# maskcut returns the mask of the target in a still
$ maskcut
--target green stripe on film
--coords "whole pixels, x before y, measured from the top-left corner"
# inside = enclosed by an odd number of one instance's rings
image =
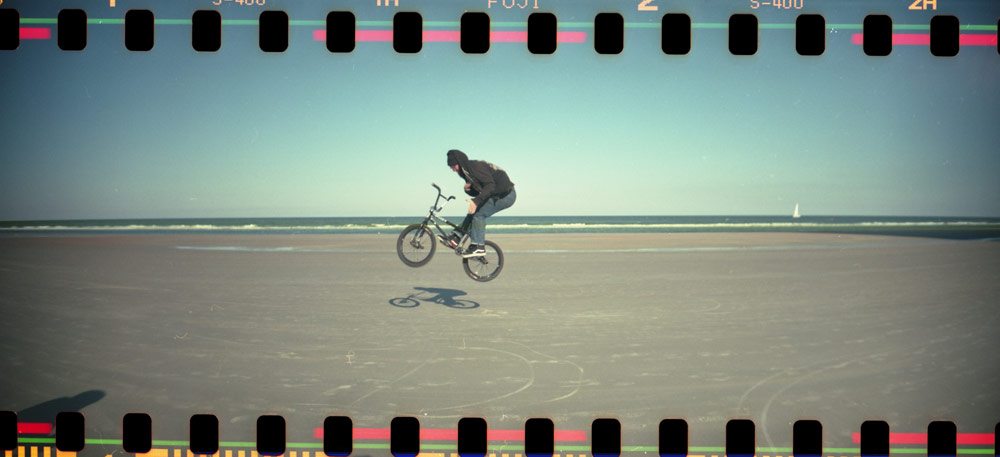
[[[122,446],[122,440],[106,439],[86,439],[84,444],[91,445],[111,445]]]
[[[723,447],[689,447],[689,453],[693,452],[718,453],[723,453],[726,449]]]
[[[659,448],[655,446],[626,446],[622,445],[622,452],[643,452],[647,453],[658,452]]]
[[[192,19],[154,19],[154,24],[159,25],[192,25]]]
[[[55,444],[55,438],[38,438],[18,437],[18,444]]]
[[[856,456],[859,452],[859,448],[823,448],[823,455]],[[959,447],[956,453],[966,455],[994,455],[994,450],[990,448],[977,448]],[[42,438],[18,437],[18,444],[24,445],[28,444],[55,445],[55,438]],[[188,448],[189,441],[155,440],[151,443],[154,447]],[[918,447],[906,448],[899,448],[895,447],[890,449],[890,454],[925,455],[927,449]],[[690,447],[688,453],[722,454],[725,452],[725,447]],[[219,442],[221,448],[256,449],[256,443],[250,442]],[[384,443],[354,443],[353,447],[357,449],[384,450],[390,449],[390,444]],[[660,449],[656,446],[622,446],[622,452],[635,452],[654,453]],[[590,446],[582,445],[555,446],[556,452],[587,452],[591,450]],[[85,439],[85,445],[122,445],[122,440],[104,439]],[[421,444],[421,450],[453,451],[454,444]],[[525,447],[518,445],[491,447],[489,452],[510,452],[523,451]],[[287,447],[291,448],[312,449],[319,449],[323,447],[323,443],[287,443]],[[792,453],[792,448],[758,448],[755,453]]]
[[[189,447],[189,441],[182,441],[160,440],[153,440],[152,444],[155,447]]]
[[[20,18],[20,23],[27,25],[57,25],[57,18],[26,18]],[[124,25],[124,18],[89,18],[86,23],[96,25]],[[258,19],[223,19],[221,24],[232,26],[258,26]],[[997,25],[969,24],[960,26],[960,30],[967,31],[976,31],[997,32]],[[460,27],[460,21],[427,21],[422,24],[426,27],[439,28]],[[906,30],[929,31],[929,24],[893,24],[893,30]],[[322,27],[326,25],[326,20],[290,20],[289,25],[294,26],[305,26]],[[623,27],[633,29],[654,29],[660,27],[660,22],[639,22],[637,23],[625,23]],[[795,28],[795,23],[761,23],[759,29],[786,30]],[[154,23],[160,25],[192,25],[192,19],[167,19],[154,19]],[[728,29],[728,23],[692,23],[692,29]],[[577,28],[592,29],[595,25],[591,22],[566,22],[557,24],[559,28]],[[393,27],[393,21],[357,21],[358,27]],[[493,22],[490,26],[498,28],[527,28],[527,22]],[[863,24],[827,24],[826,29],[863,30]]]
[[[259,21],[255,20],[237,20],[233,19],[227,20],[223,19],[222,22],[223,25],[228,25],[251,26],[257,26]]]
[[[624,28],[639,29],[650,29],[659,28],[661,25],[661,23],[655,22],[651,22],[649,23],[626,23]]]
[[[851,23],[849,24],[828,24],[825,26],[829,29],[837,29],[858,30],[862,30],[864,25],[860,24]]]
[[[959,30],[980,31],[988,31],[997,32],[997,25],[961,25]]]
[[[21,24],[57,24],[57,19],[53,18],[21,18],[20,20]]]
[[[692,23],[692,28],[697,29],[728,29],[728,23]]]

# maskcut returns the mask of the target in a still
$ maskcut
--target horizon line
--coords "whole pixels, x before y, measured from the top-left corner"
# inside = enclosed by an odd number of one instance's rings
[[[169,217],[112,217],[90,218],[47,218],[25,219],[0,219],[0,223],[37,222],[121,221],[180,220],[200,220],[213,219],[217,220],[242,219],[341,219],[408,218],[423,219],[426,215],[399,215],[393,216],[381,215],[359,216],[350,216],[191,216]],[[514,217],[527,218],[560,218],[583,217],[722,217],[726,218],[735,217],[780,217],[793,219],[793,215],[787,214],[585,214],[541,215],[511,215],[499,214],[491,217],[510,218]],[[965,218],[986,219],[1000,219],[1000,215],[996,216],[982,216],[968,215],[956,216],[905,214],[811,214],[801,216],[801,218],[830,217],[847,217],[936,218],[959,219]]]

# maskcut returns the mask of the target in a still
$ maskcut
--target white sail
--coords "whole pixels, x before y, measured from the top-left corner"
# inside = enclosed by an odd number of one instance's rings
[[[795,218],[800,218],[799,205],[800,204],[796,203],[793,213],[792,217]]]

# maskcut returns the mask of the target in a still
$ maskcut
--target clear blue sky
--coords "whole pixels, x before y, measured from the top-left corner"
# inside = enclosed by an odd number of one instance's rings
[[[523,44],[494,44],[487,56],[463,56],[456,43],[426,43],[418,55],[396,55],[390,43],[360,43],[352,55],[333,55],[310,37],[315,26],[292,26],[289,52],[277,55],[258,51],[256,26],[225,25],[221,52],[201,55],[191,50],[189,26],[157,25],[154,51],[134,54],[124,50],[122,26],[90,24],[88,48],[80,54],[59,51],[54,40],[23,41],[18,52],[0,52],[3,83],[0,93],[0,216],[1,220],[115,218],[415,215],[427,209],[433,181],[459,195],[462,183],[445,165],[445,152],[453,147],[506,168],[517,187],[520,199],[506,215],[707,214],[729,215],[788,214],[797,201],[811,215],[891,215],[1000,216],[1000,56],[994,47],[963,47],[956,58],[937,58],[922,46],[896,47],[889,58],[867,57],[849,38],[861,30],[839,29],[828,32],[826,55],[808,58],[794,54],[794,30],[761,30],[759,54],[747,58],[728,54],[725,29],[697,28],[690,56],[666,56],[660,51],[659,29],[628,28],[622,56],[597,56],[587,28],[563,29],[588,32],[587,44],[562,44],[553,56],[532,56]],[[697,0],[658,1],[660,13],[638,13],[633,2],[540,0],[564,22],[591,21],[597,12],[618,11],[628,23],[658,22],[664,12],[686,12],[697,23],[725,23],[732,12],[753,12],[746,3]],[[824,13],[828,24],[860,24],[867,13],[891,13],[896,24],[927,24],[933,12],[906,12],[906,1],[864,2],[805,0],[810,12]],[[127,8],[151,8],[159,19],[185,19],[211,1],[118,0],[119,7],[87,6],[90,18],[122,18]],[[939,14],[955,14],[963,24],[996,25],[1000,1],[941,0]],[[421,10],[425,21],[457,21],[464,9],[483,10],[479,3],[401,0],[401,10]],[[331,6],[324,2],[267,0],[297,20],[323,20]],[[6,0],[2,8],[19,8],[22,17],[55,18],[61,2]],[[391,10],[361,3],[352,9],[361,21],[391,20]],[[796,12],[757,11],[761,24],[794,23]],[[261,9],[223,4],[223,19],[253,18]],[[492,21],[525,21],[527,12],[492,11]]]

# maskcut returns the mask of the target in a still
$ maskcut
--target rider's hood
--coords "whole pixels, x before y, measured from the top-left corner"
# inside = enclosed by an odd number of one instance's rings
[[[450,159],[454,159],[459,165],[462,170],[467,173],[467,171],[469,168],[468,164],[469,160],[465,153],[457,149],[453,149],[448,151],[447,156]]]

